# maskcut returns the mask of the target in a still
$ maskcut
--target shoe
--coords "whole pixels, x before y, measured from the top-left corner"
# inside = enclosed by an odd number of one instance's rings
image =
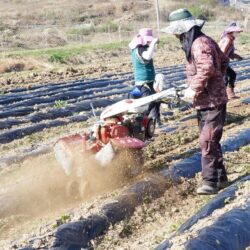
[[[234,91],[234,88],[230,87],[226,87],[228,88],[226,90],[229,101],[231,99],[236,99],[240,98],[238,95],[237,97]]]
[[[217,187],[219,190],[222,189],[226,188],[226,187],[230,185],[228,184],[230,184],[228,180],[224,181],[220,181],[217,183]]]
[[[209,195],[216,194],[218,192],[218,188],[216,187],[211,186],[204,184],[202,186],[198,188],[196,192],[197,192],[197,194]]]

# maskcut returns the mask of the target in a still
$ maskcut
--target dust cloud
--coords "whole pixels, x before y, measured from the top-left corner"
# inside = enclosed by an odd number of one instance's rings
[[[56,163],[52,156],[46,155],[47,156],[42,156],[28,160],[17,166],[12,167],[11,169],[1,173],[0,178],[1,182],[0,187],[1,188],[0,195],[0,200],[3,205],[0,208],[0,218],[11,215],[18,214],[23,214],[33,216],[45,210],[50,210],[59,205],[58,201],[62,200],[63,188],[65,181],[65,177],[63,173],[56,165]]]
[[[76,153],[74,170],[73,174],[67,176],[56,160],[53,153],[26,160],[22,163],[1,171],[0,176],[0,236],[4,238],[9,237],[8,229],[13,230],[18,223],[22,223],[43,218],[55,220],[62,214],[76,207],[88,199],[101,194],[110,191],[127,183],[128,179],[124,177],[124,172],[121,167],[127,164],[123,157],[118,157],[113,163],[105,167],[100,167],[95,161],[93,157],[81,157]]]

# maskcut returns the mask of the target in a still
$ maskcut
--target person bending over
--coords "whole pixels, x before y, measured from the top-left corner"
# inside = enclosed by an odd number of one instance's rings
[[[144,28],[139,30],[139,32],[132,40],[129,44],[129,48],[131,49],[131,57],[133,66],[133,70],[135,82],[135,88],[130,92],[129,97],[132,98],[138,98],[148,96],[156,93],[153,85],[155,78],[155,71],[153,59],[154,55],[155,55],[157,43],[159,42],[158,38],[153,36],[153,30],[150,28]],[[149,116],[155,120],[157,126],[161,126],[160,113],[160,102],[152,102],[149,106]]]

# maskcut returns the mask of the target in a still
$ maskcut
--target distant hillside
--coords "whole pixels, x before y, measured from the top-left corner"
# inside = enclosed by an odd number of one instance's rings
[[[74,43],[93,43],[100,42],[105,37],[104,42],[120,41],[134,33],[139,27],[148,26],[155,27],[155,12],[155,0],[138,0],[134,1],[128,0],[94,0],[90,1],[80,0],[42,0],[6,0],[1,2],[0,17],[0,27],[1,51],[13,48],[28,49],[61,46],[68,45]],[[241,12],[232,8],[226,8],[227,15],[221,15],[225,10],[223,6],[219,4],[217,0],[191,0],[187,1],[181,0],[159,0],[161,25],[166,23],[168,14],[173,10],[177,8],[185,7],[189,8],[194,15],[205,20],[227,20],[234,19],[238,20],[244,18]]]

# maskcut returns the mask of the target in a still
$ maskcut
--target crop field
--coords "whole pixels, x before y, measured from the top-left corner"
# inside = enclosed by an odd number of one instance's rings
[[[127,97],[127,95],[131,88],[132,76],[130,72],[126,74],[114,75],[110,74],[101,79],[85,79],[77,81],[57,83],[58,84],[48,84],[36,85],[28,88],[24,87],[12,89],[9,89],[7,93],[2,94],[0,102],[1,107],[0,116],[0,129],[1,127],[0,142],[3,144],[8,143],[43,130],[47,128],[62,126],[69,123],[85,121],[91,116],[91,104],[100,112],[103,108]],[[168,82],[181,85],[185,83],[185,74],[183,65],[158,70],[165,75]],[[246,58],[243,62],[233,64],[238,71],[238,80],[240,81],[248,79],[250,75],[250,59]]]
[[[128,43],[140,27],[152,27],[156,30],[155,13],[155,0],[121,1],[109,0],[105,1],[53,0],[38,1],[24,0],[7,0],[2,3],[0,13],[0,215],[0,250],[31,250],[38,249],[69,250],[92,249],[98,250],[179,249],[198,249],[191,246],[209,243],[218,248],[237,250],[249,247],[250,213],[249,197],[250,191],[250,58],[248,15],[245,10],[221,6],[216,0],[159,1],[161,27],[166,25],[166,18],[172,10],[182,7],[188,7],[194,15],[207,21],[203,29],[206,34],[218,41],[221,33],[229,21],[236,20],[244,29],[235,42],[237,53],[243,56],[243,60],[230,62],[237,75],[235,92],[241,98],[228,101],[226,122],[223,133],[222,144],[224,160],[231,186],[220,191],[218,195],[200,196],[196,195],[196,188],[202,183],[200,150],[195,110],[185,102],[173,106],[161,105],[161,115],[163,127],[156,129],[153,137],[142,151],[144,162],[140,164],[141,172],[135,176],[125,176],[118,170],[124,159],[119,157],[116,163],[106,168],[99,167],[93,160],[82,159],[81,151],[73,153],[78,171],[86,171],[88,186],[83,196],[76,193],[67,194],[66,187],[70,180],[57,161],[53,149],[56,142],[63,137],[89,131],[90,127],[97,122],[103,109],[126,98],[134,83]],[[185,60],[181,46],[176,38],[156,31],[160,41],[154,61],[157,73],[164,73],[167,82],[180,86],[186,83]],[[230,234],[236,237],[222,238]],[[218,228],[224,230],[215,234]]]
[[[4,246],[8,247],[13,236],[17,241],[21,236],[24,242],[17,244],[24,244],[32,234],[23,235],[23,231],[37,230],[35,235],[39,234],[35,225],[39,221],[41,233],[46,235],[60,225],[97,211],[103,203],[120,193],[126,187],[142,178],[146,178],[160,170],[168,168],[177,162],[190,156],[199,150],[193,111],[184,107],[171,110],[162,111],[166,128],[159,131],[155,141],[148,146],[144,153],[146,161],[142,175],[126,182],[122,179],[112,180],[109,174],[104,178],[95,172],[91,176],[99,184],[84,199],[64,197],[63,189],[67,178],[59,168],[51,151],[53,144],[57,138],[66,134],[84,130],[88,125],[93,123],[93,115],[91,109],[91,104],[95,107],[96,115],[100,113],[103,108],[126,97],[131,87],[132,76],[130,72],[122,74],[107,74],[97,79],[85,79],[54,84],[38,84],[27,87],[12,88],[1,95],[1,109],[0,116],[1,132],[0,136],[2,157],[0,163],[2,168],[1,177],[1,201],[6,205],[1,208],[1,234]],[[249,93],[250,59],[246,56],[243,61],[232,64],[238,74],[237,78],[238,82],[237,89],[242,98],[229,103],[229,107],[225,137],[236,133],[242,129],[249,128]],[[187,193],[183,202],[189,197],[192,202],[197,202],[195,210],[204,203],[203,199],[193,196],[195,181],[183,183],[178,190],[174,185],[170,189],[177,200],[171,210],[179,211],[180,196],[179,192]],[[236,154],[225,156],[229,158],[226,163],[231,172],[232,181],[245,174],[249,171],[249,164],[247,158],[237,159]],[[158,70],[166,75],[168,81],[177,84],[185,84],[185,74],[183,65],[162,68]],[[96,240],[97,249],[107,248],[107,237]],[[235,171],[230,157],[236,157],[237,161],[243,161]],[[145,205],[150,212],[155,201],[146,201]],[[39,243],[47,247],[54,240],[50,238]],[[136,237],[142,228],[130,233],[125,237]],[[117,243],[111,240],[111,244],[119,244],[123,245],[125,239],[117,237]],[[146,226],[154,222],[145,220],[142,224]],[[32,142],[32,138],[36,143],[33,147],[27,148]],[[117,233],[117,229],[112,229],[108,235]],[[162,199],[166,199],[170,195],[168,190]],[[131,245],[129,249],[136,249],[139,245]],[[128,225],[121,229],[122,225],[118,224],[119,230],[125,230]],[[12,152],[19,149],[19,154],[13,154]],[[240,153],[248,152],[248,147]],[[42,139],[46,141],[41,141],[37,145],[37,141]],[[88,211],[87,206],[94,207]],[[157,241],[164,238],[162,234]],[[67,125],[73,130],[67,130]],[[46,140],[43,134],[50,138]],[[173,213],[179,217],[179,212]],[[184,221],[181,215],[179,220]],[[20,226],[17,221],[23,222]],[[132,217],[129,227],[131,222],[136,218]],[[144,207],[139,207],[138,212]],[[165,207],[166,211],[171,208]],[[66,130],[61,128],[66,126]],[[114,245],[111,249],[116,249]],[[54,129],[58,130],[56,134]]]

